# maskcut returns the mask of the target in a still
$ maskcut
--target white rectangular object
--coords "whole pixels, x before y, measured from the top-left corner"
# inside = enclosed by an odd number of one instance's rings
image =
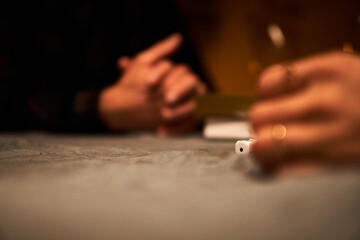
[[[204,128],[203,133],[205,138],[214,139],[248,139],[253,138],[253,133],[252,135],[251,127],[247,120],[239,118],[227,118],[211,117],[206,119]]]

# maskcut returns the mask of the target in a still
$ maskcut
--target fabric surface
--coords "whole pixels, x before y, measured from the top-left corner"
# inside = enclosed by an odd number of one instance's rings
[[[234,154],[234,142],[208,141],[194,135],[180,138],[162,139],[149,134],[137,134],[121,136],[89,135],[66,135],[39,133],[6,134],[2,133],[0,137],[0,239],[360,239],[360,172],[355,170],[320,174],[309,177],[289,177],[277,180],[261,180],[252,176],[246,171],[245,160]]]

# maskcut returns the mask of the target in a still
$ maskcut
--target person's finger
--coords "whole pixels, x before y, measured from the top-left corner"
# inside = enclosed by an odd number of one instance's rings
[[[167,105],[172,105],[177,104],[181,102],[190,98],[194,98],[198,95],[204,94],[206,92],[206,88],[205,84],[202,83],[197,76],[192,73],[188,73],[184,75],[179,77],[178,81],[174,82],[170,89],[164,92],[166,92],[165,97],[165,101]]]
[[[173,121],[184,118],[186,117],[194,114],[196,107],[196,101],[193,99],[190,100],[178,106],[174,107],[168,107],[166,106],[162,107],[161,112],[162,117],[167,121]]]
[[[252,106],[251,110],[249,115],[252,126],[255,131],[260,127],[267,124],[287,121],[295,119],[300,118],[309,112],[313,102],[309,100],[305,92],[300,92],[295,94],[294,94],[262,101],[259,102]]]
[[[153,63],[160,59],[168,56],[174,53],[180,46],[182,42],[182,37],[179,33],[175,33],[155,44],[148,49],[142,52],[136,56],[136,59],[141,62],[148,63]]]
[[[192,73],[186,72],[183,74],[178,76],[178,78],[173,81],[169,82],[166,87],[165,92],[165,100],[166,104],[171,105],[172,105],[184,99],[189,96],[194,95],[198,89],[199,79]]]
[[[168,74],[173,67],[173,65],[170,61],[166,60],[164,60],[157,63],[153,66],[152,67],[148,74],[147,79],[147,85],[150,87],[154,87],[160,84],[165,76],[167,74]]]
[[[345,54],[339,53],[330,53],[330,54],[313,57],[294,62],[290,64],[278,64],[268,68],[259,76],[258,85],[260,97],[268,98],[296,90],[306,85],[310,80],[319,79],[328,79],[336,75],[335,69],[339,61],[339,55],[343,56]]]
[[[166,102],[177,97],[176,95],[173,95],[172,87],[176,82],[181,80],[180,78],[189,72],[189,68],[184,64],[180,64],[176,66],[172,68],[172,69],[169,73],[164,80],[163,86],[163,90],[165,99]]]
[[[126,56],[121,56],[123,57],[118,58],[117,63],[117,67],[119,71],[123,71],[127,69],[131,63],[131,59],[130,58]]]
[[[330,116],[335,115],[341,108],[341,103],[335,95],[338,89],[337,84],[319,82],[306,89],[278,97],[260,101],[251,108],[250,114],[250,120],[255,132],[263,125],[289,121],[299,121],[311,118],[312,119],[327,118]],[[319,92],[326,92],[327,94],[319,98]]]
[[[284,86],[286,75],[286,68],[284,65],[278,64],[265,69],[259,76],[258,79],[258,92],[260,96],[260,97],[265,98],[278,95],[279,94],[285,91],[285,86]]]
[[[327,169],[328,165],[321,164],[317,159],[317,158],[306,156],[308,157],[303,158],[299,158],[287,164],[281,165],[274,169],[273,170],[273,176],[277,179],[292,177],[309,177],[313,176],[318,175],[321,173],[327,172],[329,170]]]
[[[274,138],[274,125],[268,125],[264,126],[257,132],[257,139],[253,145],[253,153],[256,159],[267,166],[286,164],[286,161],[290,162],[300,158],[309,157],[313,158],[317,157],[324,156],[324,152],[328,150],[328,144],[336,141],[341,134],[341,128],[338,127],[331,124],[315,123],[307,124],[293,123],[285,124],[286,130],[284,137],[281,140]]]

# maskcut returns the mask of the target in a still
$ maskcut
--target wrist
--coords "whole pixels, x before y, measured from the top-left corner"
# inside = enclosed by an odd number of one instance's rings
[[[103,89],[100,94],[99,98],[98,107],[99,116],[102,121],[109,130],[114,131],[135,130],[154,129],[158,119],[153,105],[149,99],[147,99],[147,95],[136,91],[134,89],[126,87],[120,84]]]

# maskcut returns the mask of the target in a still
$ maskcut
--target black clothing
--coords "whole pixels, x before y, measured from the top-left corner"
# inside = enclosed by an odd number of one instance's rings
[[[145,49],[174,32],[184,32],[181,19],[174,6],[169,0],[153,1],[140,0],[118,1],[83,0],[73,1],[63,1],[59,0],[45,1],[36,0],[16,2],[8,1],[0,5],[0,110],[1,114],[0,123],[0,129],[6,130],[35,128],[57,130],[90,130],[103,129],[97,115],[97,105],[99,92],[105,87],[113,83],[118,79],[119,75],[115,65],[117,58],[124,55],[131,56]],[[174,58],[175,62],[186,62],[194,68],[195,72],[199,72],[199,66],[192,50],[185,38],[185,45]],[[76,107],[75,102],[79,103]]]

